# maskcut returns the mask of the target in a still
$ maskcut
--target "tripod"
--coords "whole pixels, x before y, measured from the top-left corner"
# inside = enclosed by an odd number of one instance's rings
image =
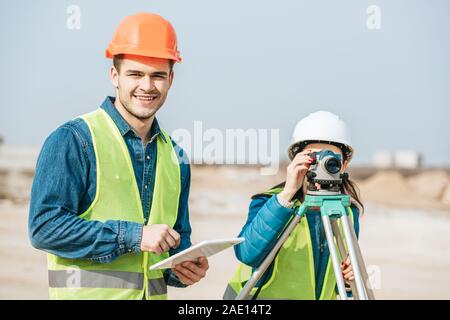
[[[275,258],[279,250],[296,226],[305,215],[308,209],[314,207],[320,207],[320,213],[329,249],[339,294],[341,300],[347,300],[347,296],[344,279],[342,274],[338,255],[334,239],[336,242],[340,255],[343,259],[349,255],[355,279],[350,282],[350,287],[355,300],[373,300],[375,299],[372,291],[368,284],[368,275],[357,240],[354,228],[350,226],[348,216],[348,211],[352,202],[350,196],[338,193],[328,192],[323,195],[313,195],[307,194],[304,201],[296,211],[296,214],[278,240],[276,244],[253,274],[236,298],[236,300],[246,300],[250,299],[250,293]],[[344,236],[344,240],[342,237],[338,222],[340,220]]]

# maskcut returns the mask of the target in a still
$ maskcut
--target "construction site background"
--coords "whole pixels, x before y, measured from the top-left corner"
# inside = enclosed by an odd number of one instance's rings
[[[396,169],[378,169],[370,167],[353,167],[350,171],[350,177],[358,184],[366,210],[360,221],[361,225],[360,243],[366,262],[372,273],[376,297],[380,299],[450,299],[450,232],[450,168]],[[16,153],[15,160],[0,151],[0,262],[0,299],[48,299],[46,254],[31,247],[27,230],[29,198],[38,148],[28,149],[22,153]],[[246,220],[248,205],[253,194],[266,190],[284,179],[285,164],[280,167],[277,175],[262,176],[258,166],[242,165],[193,165],[190,201],[190,218],[193,231],[191,240],[195,243],[203,240],[237,236]],[[169,288],[169,299],[221,299],[225,287],[238,263],[231,249],[210,258],[210,269],[205,279],[194,286],[184,289]]]

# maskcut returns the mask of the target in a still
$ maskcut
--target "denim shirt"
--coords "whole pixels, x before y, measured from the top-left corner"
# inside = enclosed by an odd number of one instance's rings
[[[51,133],[44,143],[38,159],[31,193],[29,217],[29,235],[32,245],[36,248],[67,259],[85,259],[107,264],[123,254],[141,252],[140,247],[143,225],[135,222],[114,220],[109,220],[105,222],[84,220],[78,216],[86,211],[94,200],[96,192],[96,161],[91,134],[87,125],[82,118],[76,118],[64,124]],[[180,162],[181,188],[177,218],[174,228],[181,236],[179,248],[169,250],[170,256],[191,246],[191,228],[189,219],[188,202],[190,183],[190,165],[183,150],[173,141],[167,142],[163,135],[155,118],[150,131],[151,140],[144,146],[140,138],[114,107],[114,97],[107,97],[101,106],[108,114],[117,126],[128,148],[134,170],[146,223],[149,218],[154,188],[157,150],[156,143],[158,136],[167,143],[172,143]],[[169,286],[184,287],[173,272],[167,269],[164,275]]]
[[[234,247],[235,253],[239,261],[254,268],[253,271],[259,266],[275,244],[295,210],[283,207],[278,201],[275,195],[271,196],[261,195],[254,198],[250,203],[247,221],[240,233],[238,237],[243,237],[247,240],[239,244]],[[310,233],[314,263],[314,270],[316,286],[316,299],[319,299],[321,293],[329,256],[328,244],[323,229],[320,215],[315,212],[308,211],[306,214]],[[273,263],[256,285],[261,286],[269,279],[273,269]],[[354,219],[354,226],[356,234],[359,235],[359,222],[357,210],[352,207]]]

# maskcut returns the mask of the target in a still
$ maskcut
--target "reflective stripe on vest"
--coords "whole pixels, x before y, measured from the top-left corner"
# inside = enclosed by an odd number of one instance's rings
[[[262,286],[258,299],[285,299],[312,300],[316,299],[315,292],[316,285],[315,283],[314,264],[310,234],[307,218],[303,218],[299,223],[280,249],[275,259],[271,276]],[[225,291],[223,298],[228,300],[235,299],[237,295],[251,276],[252,272],[251,267],[241,263],[234,274]],[[335,277],[330,257],[329,257],[321,293],[319,299],[323,300],[334,299],[336,295],[335,289],[336,283]],[[264,194],[271,195],[279,193],[282,189],[272,189]],[[351,209],[348,210],[349,214],[353,224],[353,214]],[[250,295],[255,294],[257,288],[253,288]],[[296,200],[294,205],[298,206],[301,204]],[[338,222],[339,228],[341,228],[340,222]]]
[[[73,270],[49,270],[48,276],[49,278],[49,287],[54,288],[76,287],[83,288],[105,288],[128,289],[135,289],[139,290],[143,289],[144,279],[144,274],[135,272],[108,271],[100,270],[96,271],[80,270],[75,269]]]
[[[140,253],[123,254],[110,263],[99,263],[91,260],[81,259],[66,259],[48,253],[49,285],[50,299],[142,299],[144,295],[148,299],[167,299],[167,287],[161,270],[149,271],[149,266],[168,257],[168,252],[158,256],[152,253]],[[79,217],[87,220],[94,221],[121,220],[144,224],[144,216],[139,192],[131,160],[128,149],[118,128],[108,114],[102,108],[82,116],[90,130],[96,158],[96,194],[91,206]],[[156,138],[157,152],[155,178],[155,186],[153,194],[148,224],[166,224],[172,228],[177,219],[181,180],[179,162],[169,136],[161,129],[166,141],[160,136]]]
[[[49,287],[54,288],[104,288],[127,289],[131,289],[142,290],[144,283],[144,273],[112,271],[99,271],[75,270],[49,270],[48,276],[49,278]],[[161,295],[167,293],[167,287],[164,278],[160,278],[158,279],[150,279],[148,282],[149,290],[152,295]]]

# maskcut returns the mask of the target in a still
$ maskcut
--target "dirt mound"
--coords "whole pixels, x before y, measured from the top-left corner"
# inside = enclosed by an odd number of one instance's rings
[[[380,171],[374,175],[359,184],[362,199],[365,201],[387,205],[407,207],[442,209],[446,207],[438,198],[439,193],[435,187],[431,188],[426,187],[432,183],[428,180],[439,177],[439,183],[442,188],[442,176],[434,173],[426,173],[408,178],[404,178],[399,172],[391,171]],[[423,192],[426,188],[427,192]]]
[[[450,183],[449,183],[443,193],[441,199],[440,199],[443,204],[450,207]]]
[[[440,200],[443,194],[449,183],[449,177],[445,171],[427,171],[414,176],[407,179],[407,183],[411,188],[415,189],[418,193],[435,200]]]

